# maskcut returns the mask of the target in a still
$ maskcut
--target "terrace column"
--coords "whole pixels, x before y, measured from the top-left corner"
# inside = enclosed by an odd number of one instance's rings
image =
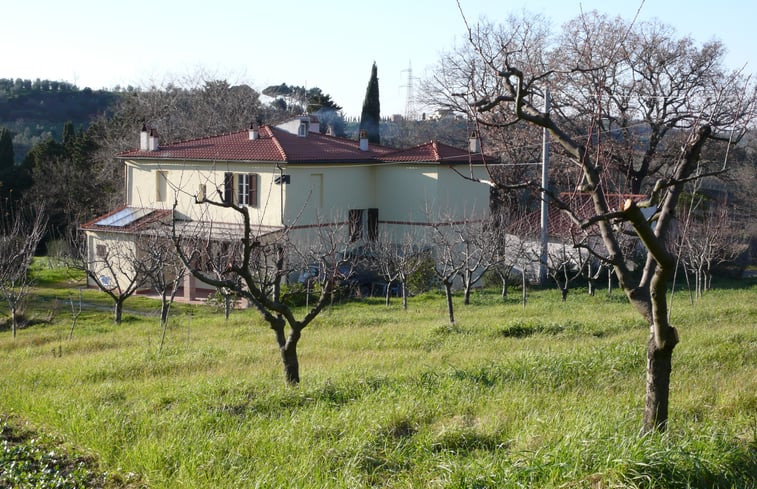
[[[196,300],[196,278],[190,273],[186,273],[183,280],[183,294],[184,300],[188,302]]]

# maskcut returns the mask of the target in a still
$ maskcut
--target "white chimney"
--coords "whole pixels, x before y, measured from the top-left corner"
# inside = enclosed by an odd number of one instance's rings
[[[250,125],[249,132],[249,140],[255,140],[259,138],[259,128],[257,124],[254,123]]]
[[[148,150],[151,151],[158,151],[159,149],[159,140],[157,130],[151,128],[150,133],[148,139]]]
[[[473,131],[469,139],[469,152],[475,154],[481,153],[481,142],[476,131]]]
[[[148,138],[148,132],[147,128],[145,124],[143,124],[140,134],[140,151],[148,151],[149,147]]]
[[[368,151],[368,136],[366,131],[362,130],[361,132],[360,130],[359,143],[359,149],[362,151]]]
[[[335,131],[333,124],[328,124],[327,126],[326,133],[324,133],[328,136],[336,136]]]

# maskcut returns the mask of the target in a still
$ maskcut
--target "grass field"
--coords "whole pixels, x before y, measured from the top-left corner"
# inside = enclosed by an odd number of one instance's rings
[[[106,485],[155,488],[292,487],[551,487],[555,488],[692,487],[748,488],[757,486],[757,281],[711,291],[692,306],[682,293],[672,303],[672,320],[682,337],[674,355],[669,432],[641,437],[647,327],[620,294],[589,296],[577,289],[561,304],[559,291],[533,291],[525,310],[516,298],[503,302],[495,292],[478,291],[468,307],[456,302],[457,325],[448,326],[443,295],[427,294],[411,298],[407,312],[380,299],[334,305],[305,330],[299,347],[302,384],[287,388],[272,333],[252,310],[234,311],[229,321],[207,307],[176,306],[163,352],[159,353],[158,303],[142,298],[127,300],[124,324],[114,327],[109,310],[85,307],[70,341],[71,315],[65,300],[76,293],[77,282],[60,271],[37,267],[41,287],[31,313],[43,319],[58,306],[52,322],[40,322],[20,331],[14,342],[8,329],[0,330],[0,415],[4,424],[30,426],[94,466]],[[108,306],[107,296],[85,290],[86,304]]]

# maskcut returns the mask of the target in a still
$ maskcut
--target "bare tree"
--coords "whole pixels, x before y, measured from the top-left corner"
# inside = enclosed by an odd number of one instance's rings
[[[88,278],[88,284],[93,285],[110,296],[114,303],[114,324],[120,324],[122,320],[124,302],[130,297],[144,284],[145,277],[140,273],[139,264],[136,247],[133,242],[113,240],[107,244],[91,244],[83,233],[73,232],[69,242],[70,254],[61,258],[67,266],[73,269],[83,271]]]
[[[476,245],[466,229],[470,224],[468,220],[457,221],[449,217],[444,219],[436,220],[431,223],[432,232],[431,241],[434,251],[434,273],[437,279],[443,286],[445,293],[449,322],[454,325],[455,321],[452,297],[452,290],[456,280],[462,277],[464,270],[477,260],[479,256],[476,251]]]
[[[410,235],[406,235],[398,244],[385,235],[381,235],[377,240],[370,243],[370,249],[373,260],[381,276],[386,280],[385,299],[386,305],[389,305],[391,291],[393,282],[399,283],[399,290],[402,297],[402,309],[407,310],[407,281],[421,266],[428,255],[428,251],[417,245]]]
[[[502,258],[500,251],[500,244],[503,240],[500,235],[505,230],[497,221],[496,216],[484,220],[468,221],[460,230],[462,244],[459,256],[463,264],[460,274],[463,283],[464,297],[464,304],[469,305],[472,288],[481,280],[486,272],[499,263]]]
[[[455,324],[454,309],[452,298],[452,287],[462,268],[464,263],[456,259],[457,243],[436,226],[434,237],[434,246],[436,254],[434,261],[434,272],[437,278],[444,288],[449,322],[453,325]]]
[[[506,228],[498,223],[498,216],[485,219],[465,219],[458,221],[450,217],[432,223],[433,233],[431,237],[434,253],[434,273],[444,288],[450,324],[455,324],[452,292],[455,282],[459,279],[462,283],[464,294],[464,304],[469,305],[472,287],[476,285],[488,270],[505,260],[502,250],[503,238]]]
[[[407,148],[426,143],[430,140],[434,140],[457,147],[464,147],[467,143],[467,137],[472,129],[469,124],[464,118],[448,117],[449,118],[431,119],[421,121],[407,120],[402,120],[394,122],[382,121],[381,128],[382,145],[398,148]]]
[[[531,258],[531,251],[533,247],[529,245],[529,241],[535,242],[537,231],[534,223],[530,216],[519,209],[512,209],[512,212],[506,212],[504,208],[501,213],[497,214],[494,223],[500,228],[495,237],[497,241],[497,254],[492,271],[499,277],[501,284],[501,295],[504,300],[507,296],[507,291],[510,279],[516,271],[521,276],[522,290],[522,298],[525,306],[526,288],[526,278],[528,263]]]
[[[695,297],[700,298],[705,290],[710,290],[713,268],[721,264],[731,261],[746,250],[746,237],[743,229],[738,229],[730,216],[728,206],[723,202],[718,202],[708,205],[701,194],[694,194],[694,199],[688,213],[684,208],[684,214],[688,214],[689,220],[685,222],[678,241],[684,264],[690,273],[694,274],[695,282]]]
[[[528,19],[495,31],[469,27],[469,43],[476,56],[475,70],[463,73],[464,87],[456,94],[474,112],[479,123],[503,129],[515,123],[526,123],[546,131],[561,151],[557,160],[566,178],[560,181],[564,189],[587,193],[590,201],[589,214],[584,214],[552,192],[549,200],[575,223],[578,230],[601,237],[602,247],[596,248],[589,241],[577,240],[579,246],[613,268],[629,300],[650,325],[647,358],[646,404],[643,419],[643,432],[667,429],[672,352],[679,340],[677,331],[670,323],[666,291],[676,265],[669,248],[679,198],[686,182],[723,170],[723,160],[709,162],[701,158],[703,147],[737,141],[754,113],[755,92],[750,80],[739,73],[729,73],[721,68],[723,49],[718,43],[709,43],[698,49],[690,39],[675,39],[670,30],[655,24],[636,25],[619,21],[610,21],[597,14],[587,14],[566,25],[563,35],[553,39],[546,36],[528,36],[532,25]],[[641,277],[636,282],[618,236],[632,230],[648,252]],[[548,92],[554,93],[552,110],[543,110]],[[616,206],[612,195],[626,197],[622,204]],[[644,215],[643,208],[657,209],[652,215]],[[643,183],[654,177],[654,186]],[[637,195],[647,188],[648,196]]]
[[[585,273],[587,262],[579,249],[575,247],[569,238],[564,238],[550,244],[548,248],[547,261],[546,266],[548,275],[561,291],[561,300],[565,302],[569,293],[571,284]],[[533,261],[539,262],[540,256],[533,256]]]
[[[239,215],[241,223],[234,229],[224,233],[212,230],[212,223],[187,223],[174,220],[172,236],[179,256],[191,274],[201,281],[218,288],[225,288],[246,299],[261,315],[273,331],[281,355],[286,383],[296,386],[300,381],[297,347],[303,331],[318,315],[330,301],[332,292],[345,264],[352,261],[345,252],[347,235],[340,226],[321,225],[315,228],[316,237],[307,243],[296,243],[291,239],[291,229],[285,228],[265,233],[252,221],[249,208],[232,202],[226,203],[210,199],[201,201],[211,206],[231,208]],[[293,308],[286,304],[281,295],[282,281],[289,275],[312,265],[317,267],[321,289],[317,301],[300,319]],[[216,265],[222,262],[212,258],[215,249],[222,249],[227,262],[221,268]]]
[[[193,233],[202,235],[202,237],[192,236],[191,239],[185,238],[187,243],[186,250],[190,245],[196,249],[192,251],[194,257],[193,265],[217,280],[223,280],[228,278],[228,266],[242,255],[242,244],[239,236],[228,229],[223,230],[211,222],[206,226],[197,226],[187,231],[180,232],[181,236]],[[233,288],[223,287],[216,287],[215,294],[210,296],[208,300],[223,307],[225,320],[229,319],[231,311],[235,306],[237,297]],[[183,260],[179,255],[179,258],[183,265]],[[172,231],[172,237],[176,231]]]
[[[601,277],[603,272],[601,262],[593,257],[589,257],[586,261],[583,269],[582,276],[587,280],[587,291],[588,295],[593,296],[595,295],[596,285],[597,280]]]
[[[175,246],[169,235],[165,233],[159,227],[152,232],[139,235],[137,239],[137,253],[138,259],[136,263],[137,272],[159,297],[161,302],[160,319],[160,324],[162,332],[159,350],[162,350],[165,340],[170,309],[176,295],[184,280],[186,268],[177,255]]]
[[[28,273],[37,247],[42,237],[46,224],[46,218],[42,208],[17,208],[7,199],[0,202],[0,292],[3,296],[8,306],[11,318],[12,333],[15,339],[19,325],[19,320],[33,284],[33,279]]]

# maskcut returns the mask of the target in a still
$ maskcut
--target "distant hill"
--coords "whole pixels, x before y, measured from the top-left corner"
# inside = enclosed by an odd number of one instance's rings
[[[86,128],[96,116],[105,112],[116,102],[120,94],[116,92],[103,90],[80,89],[74,85],[66,82],[45,80],[26,80],[1,78],[0,83],[0,126],[8,128],[14,135],[13,139],[15,159],[20,162],[32,146],[41,141],[50,138],[60,141],[63,125],[70,120],[76,128]]]

